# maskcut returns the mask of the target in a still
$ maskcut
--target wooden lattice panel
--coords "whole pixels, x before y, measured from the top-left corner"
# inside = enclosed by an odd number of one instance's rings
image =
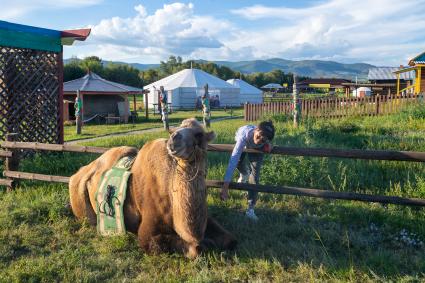
[[[58,58],[59,54],[54,52],[40,51],[36,50],[5,47],[0,47],[0,140],[4,140],[6,133],[19,133],[18,140],[48,143],[59,143],[60,119],[58,105],[60,85]]]

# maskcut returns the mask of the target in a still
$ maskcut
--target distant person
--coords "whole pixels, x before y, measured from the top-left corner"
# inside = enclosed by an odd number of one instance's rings
[[[208,85],[207,83],[204,87],[204,93],[201,98],[203,115],[203,122],[205,127],[208,128],[210,127],[211,112],[210,103],[210,99],[208,89]]]
[[[159,100],[161,108],[161,117],[164,125],[164,129],[168,131],[169,130],[168,115],[168,96],[163,86],[160,86],[159,95]]]
[[[258,126],[250,125],[243,126],[238,129],[235,136],[236,143],[232,152],[227,169],[225,174],[224,181],[220,194],[221,200],[226,200],[228,197],[228,188],[234,172],[237,167],[240,174],[238,181],[240,183],[244,183],[259,184],[260,172],[262,166],[264,155],[263,153],[249,153],[243,152],[244,148],[251,149],[256,149],[265,152],[271,152],[272,148],[272,144],[271,143],[275,134],[275,127],[271,121],[263,121]],[[248,191],[248,208],[245,215],[252,220],[259,220],[254,211],[258,196],[258,192]],[[248,163],[244,160],[247,159]]]

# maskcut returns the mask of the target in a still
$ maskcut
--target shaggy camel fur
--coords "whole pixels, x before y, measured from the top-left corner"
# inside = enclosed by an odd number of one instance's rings
[[[148,253],[173,252],[179,252],[190,258],[194,258],[207,248],[233,249],[237,243],[234,237],[213,219],[207,215],[207,191],[205,182],[206,174],[206,144],[215,138],[214,132],[206,132],[195,119],[186,119],[177,130],[172,133],[169,139],[159,139],[146,143],[139,152],[135,148],[127,147],[119,147],[111,149],[106,152],[96,160],[83,167],[70,179],[69,188],[72,211],[77,218],[87,218],[92,225],[96,225],[96,205],[94,196],[103,173],[108,170],[121,158],[125,156],[136,156],[131,172],[127,194],[124,204],[124,219],[127,230],[137,234],[140,246]]]

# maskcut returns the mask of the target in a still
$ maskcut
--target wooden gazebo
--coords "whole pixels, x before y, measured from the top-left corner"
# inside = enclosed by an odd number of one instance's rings
[[[82,119],[87,121],[100,116],[105,117],[112,116],[120,119],[120,121],[127,122],[130,115],[129,101],[128,96],[133,94],[134,102],[134,109],[136,112],[136,106],[135,95],[142,94],[143,89],[125,85],[107,80],[94,73],[89,71],[84,77],[70,81],[64,83],[64,120],[66,121],[75,119],[74,103],[78,90],[83,103]]]
[[[51,143],[63,143],[63,123],[62,119],[63,95],[63,45],[72,45],[75,40],[85,40],[90,33],[90,29],[71,30],[61,31],[41,28],[0,21],[0,140],[4,140],[7,133],[18,133],[17,139],[21,141]]]
[[[409,61],[409,67],[403,68],[401,70],[394,72],[397,76],[397,94],[408,92],[416,94],[425,93],[425,51]],[[403,89],[400,89],[400,74],[410,72],[414,70],[415,76],[413,84]]]

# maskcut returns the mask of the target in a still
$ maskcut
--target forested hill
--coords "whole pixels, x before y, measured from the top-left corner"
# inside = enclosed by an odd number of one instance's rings
[[[226,66],[232,69],[243,73],[264,72],[268,72],[277,69],[287,72],[295,73],[304,76],[315,78],[327,77],[328,78],[338,78],[353,79],[357,76],[359,78],[367,78],[368,70],[376,66],[364,63],[346,64],[332,61],[310,60],[294,61],[276,58],[273,59],[235,62],[223,61],[217,61],[214,63],[221,65]]]
[[[301,76],[316,78],[326,77],[329,78],[337,78],[354,79],[357,75],[358,79],[363,79],[367,78],[369,68],[376,67],[370,64],[362,63],[346,64],[332,61],[314,60],[307,60],[295,61],[277,58],[271,58],[273,59],[259,60],[251,60],[234,62],[228,61],[215,61],[211,62],[221,66],[225,66],[237,72],[240,72],[244,74],[250,74],[258,72],[266,73],[275,70],[280,70],[286,73],[295,73]],[[157,69],[161,64],[126,63],[120,62],[102,61],[106,64],[112,63],[117,64],[127,64],[141,71],[145,71],[149,69]],[[205,60],[195,60],[195,62],[205,64],[209,62]],[[65,63],[69,62],[70,59],[66,59]]]
[[[284,72],[278,69],[267,72],[256,72],[248,74],[241,73],[226,66],[217,64],[212,62],[200,61],[189,61],[183,62],[180,57],[170,56],[167,61],[163,61],[157,66],[152,66],[149,69],[141,70],[130,64],[104,61],[94,55],[83,59],[73,59],[65,61],[64,70],[64,81],[68,81],[79,78],[85,75],[89,70],[108,80],[137,87],[141,87],[182,70],[190,68],[195,68],[200,69],[224,80],[236,78],[240,78],[255,86],[260,87],[269,83],[287,84],[292,85],[293,74]],[[304,78],[300,75],[300,79]]]

